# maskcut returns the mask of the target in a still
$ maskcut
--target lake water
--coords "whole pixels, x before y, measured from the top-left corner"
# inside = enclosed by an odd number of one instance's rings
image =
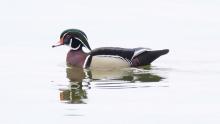
[[[220,123],[220,61],[219,50],[220,19],[219,15],[220,9],[220,3],[216,1],[185,1],[179,2],[158,0],[154,2],[148,2],[139,0],[138,2],[128,2],[125,6],[123,1],[102,2],[97,0],[92,2],[86,1],[46,1],[32,2],[24,0],[20,1],[10,1],[2,2],[1,6],[3,17],[0,22],[2,38],[1,37],[0,55],[1,59],[0,64],[1,85],[0,90],[0,95],[1,99],[0,104],[0,123],[5,124],[36,124],[43,123],[86,124],[90,123],[95,124],[144,124],[148,123],[161,124],[163,123],[176,124],[196,123],[205,124],[209,123],[216,124]],[[113,70],[92,70],[66,67],[65,58],[68,51],[68,47],[61,47],[52,49],[51,47],[58,39],[61,32],[67,28],[79,28],[86,32],[89,39],[90,47],[95,48],[105,46],[113,46],[130,48],[135,47],[148,47],[154,49],[162,49],[166,48],[171,49],[169,53],[156,60],[152,65],[140,68],[132,68]],[[68,14],[69,10],[74,13]]]

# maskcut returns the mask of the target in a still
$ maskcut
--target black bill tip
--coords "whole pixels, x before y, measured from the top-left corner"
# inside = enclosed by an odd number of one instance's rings
[[[64,44],[60,44],[56,45],[52,45],[52,48],[57,47],[62,45]]]

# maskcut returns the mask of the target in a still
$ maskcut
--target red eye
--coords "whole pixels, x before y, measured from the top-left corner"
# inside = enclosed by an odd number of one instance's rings
[[[67,34],[66,38],[70,38],[72,36],[68,35]]]

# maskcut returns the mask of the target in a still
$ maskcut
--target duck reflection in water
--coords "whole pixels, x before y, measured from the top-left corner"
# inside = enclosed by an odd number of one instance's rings
[[[141,68],[137,68],[117,69],[106,70],[94,69],[86,69],[70,66],[69,65],[66,69],[67,78],[70,80],[70,84],[68,89],[61,89],[60,96],[60,100],[66,102],[64,103],[77,104],[85,104],[88,97],[87,96],[87,90],[90,89],[90,82],[92,82],[95,87],[101,88],[112,89],[133,88],[135,88],[132,86],[128,87],[130,86],[128,85],[132,83],[135,84],[142,82],[143,83],[151,82],[149,83],[158,82],[166,78],[164,78],[158,75],[151,72],[151,66],[146,66]]]

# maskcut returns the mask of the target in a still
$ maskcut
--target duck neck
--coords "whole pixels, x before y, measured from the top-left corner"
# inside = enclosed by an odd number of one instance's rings
[[[81,49],[77,50],[70,50],[67,55],[66,61],[68,65],[79,67],[83,68],[83,65],[85,61],[87,56],[88,56],[88,53],[86,53]]]

